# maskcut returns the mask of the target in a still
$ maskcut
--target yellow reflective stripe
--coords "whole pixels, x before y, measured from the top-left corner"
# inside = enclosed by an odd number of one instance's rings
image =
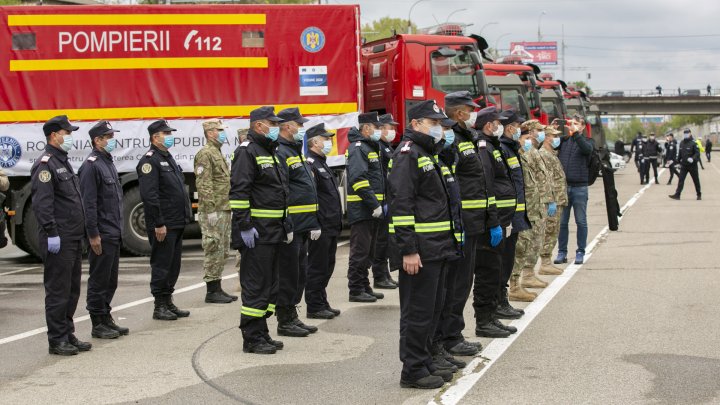
[[[251,216],[261,218],[281,218],[285,215],[285,210],[275,210],[261,209],[257,209],[253,208],[251,211]]]
[[[393,234],[395,233],[394,224],[390,223],[389,226],[389,233]]]
[[[463,200],[461,201],[462,207],[462,209],[472,209],[487,208],[488,202],[487,200]]]
[[[275,162],[275,160],[270,156],[256,156],[256,163],[260,165],[265,164],[274,164]]]
[[[462,152],[468,149],[473,149],[474,147],[474,145],[470,142],[462,142],[458,144],[459,151]]]
[[[501,155],[500,151],[496,150],[493,151],[493,155],[496,159],[497,158],[501,157]]]
[[[376,159],[378,158],[378,154],[375,152],[369,152],[367,156],[370,159]]]
[[[356,182],[356,183],[352,185],[353,190],[357,191],[357,190],[362,188],[369,187],[370,185],[368,180],[361,180],[363,181]]]
[[[488,200],[488,206],[490,206],[496,204],[496,198],[494,197],[490,197]]]
[[[358,202],[362,201],[362,198],[360,196],[356,195],[348,195],[347,197],[347,201],[350,202]],[[375,194],[376,199],[379,201],[383,201],[384,199],[384,195],[380,194]]]
[[[244,315],[254,317],[264,317],[267,311],[263,309],[257,309],[249,307],[241,306],[241,314]]]
[[[230,209],[246,209],[250,208],[250,204],[249,200],[231,200],[229,201],[230,205]]]
[[[289,166],[290,166],[297,163],[301,163],[301,157],[297,156],[291,156],[286,159],[286,165]]]
[[[388,163],[388,169],[391,169],[393,165],[393,161],[391,158]]]
[[[274,304],[268,304],[267,311],[268,312],[274,313],[275,311],[276,305]]]
[[[525,211],[526,209],[526,208],[525,204],[517,204],[516,209],[516,211]]]
[[[462,243],[464,242],[464,234],[461,232],[457,232],[453,234],[457,242]]]
[[[393,216],[392,219],[392,223],[397,226],[407,226],[415,224],[415,220],[414,216]]]
[[[379,201],[383,201],[384,199],[384,195],[382,194],[375,194],[376,199]]]
[[[510,157],[512,158],[508,158],[507,161],[508,165],[514,166],[519,164],[518,158],[516,157]]]
[[[442,174],[445,175],[449,175],[451,174],[450,169],[444,166],[442,168],[441,166]]]
[[[450,221],[444,221],[442,222],[420,223],[415,223],[415,231],[419,233],[439,232],[444,231],[448,231],[451,229],[451,225]]]
[[[454,163],[452,166],[452,173],[455,174],[456,172],[456,166]]]
[[[288,209],[289,214],[308,213],[315,212],[319,209],[317,204],[308,204],[310,205],[305,205],[289,206]]]
[[[430,165],[434,164],[430,161],[422,161],[424,162],[418,161],[418,168],[420,168]]]
[[[498,200],[497,199],[496,204],[498,208],[503,208],[512,207],[516,205],[516,201],[515,199],[512,199],[508,200]]]

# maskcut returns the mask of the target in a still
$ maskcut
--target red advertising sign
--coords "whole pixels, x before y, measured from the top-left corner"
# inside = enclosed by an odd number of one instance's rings
[[[536,65],[557,65],[557,42],[512,42],[510,45],[510,55],[519,56],[523,63],[532,63]]]

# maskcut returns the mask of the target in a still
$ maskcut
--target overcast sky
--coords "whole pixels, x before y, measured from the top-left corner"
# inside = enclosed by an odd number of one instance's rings
[[[588,84],[595,90],[630,89],[652,91],[659,83],[666,90],[704,89],[710,83],[714,89],[720,89],[720,0],[440,0],[423,0],[412,10],[412,20],[420,27],[435,25],[437,21],[444,22],[450,13],[459,9],[468,9],[452,14],[451,21],[472,24],[468,33],[477,33],[487,23],[498,22],[486,27],[482,33],[492,48],[499,36],[509,33],[501,38],[498,48],[507,49],[512,41],[537,41],[538,18],[545,11],[540,23],[543,40],[561,42],[561,25],[565,27],[566,61],[566,81],[585,80],[589,72],[592,76]],[[330,3],[360,4],[362,24],[387,16],[407,19],[409,10],[415,0],[330,0]],[[548,71],[555,71],[555,77],[560,77],[560,65],[556,68],[544,67]]]

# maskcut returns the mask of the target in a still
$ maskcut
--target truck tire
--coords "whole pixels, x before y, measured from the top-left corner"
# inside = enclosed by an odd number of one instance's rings
[[[143,205],[138,187],[132,187],[125,192],[123,198],[123,228],[122,249],[127,253],[138,256],[150,256],[151,250],[145,225]]]
[[[38,223],[31,206],[30,201],[28,201],[23,211],[23,222],[20,226],[16,227],[16,245],[21,249],[40,260],[41,258],[39,246]]]

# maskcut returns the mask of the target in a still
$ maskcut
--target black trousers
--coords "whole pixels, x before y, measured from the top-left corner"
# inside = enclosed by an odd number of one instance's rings
[[[645,179],[646,171],[649,170],[649,164],[647,159],[641,159],[639,162],[639,172],[641,184],[645,182]]]
[[[295,234],[292,242],[288,244],[284,243],[279,245],[279,287],[276,306],[281,306],[288,307],[297,305],[301,299],[305,288],[306,278],[307,254],[307,243],[309,236],[309,232],[303,232]]]
[[[417,274],[409,276],[403,269],[399,273],[399,289],[401,314],[400,321],[400,334],[399,349],[400,359],[403,363],[401,378],[405,380],[415,380],[427,376],[433,371],[430,346],[438,324],[443,306],[446,261],[425,262]]]
[[[670,176],[668,182],[669,183],[671,182],[674,176],[676,176],[679,178],[680,175],[678,171],[678,165],[675,163],[672,164],[668,166],[668,167],[670,171]]]
[[[319,239],[314,241],[310,240],[308,246],[308,254],[307,281],[305,289],[305,300],[307,307],[307,312],[317,312],[330,307],[327,297],[326,289],[335,268],[337,244],[337,236],[326,236],[323,232]]]
[[[113,240],[103,238],[101,242],[102,250],[102,254],[98,257],[91,248],[88,253],[89,267],[89,276],[87,284],[87,291],[86,308],[91,315],[105,315],[111,312],[111,303],[117,288],[118,278],[118,271],[120,255],[120,240]]]
[[[442,309],[439,324],[435,336],[435,340],[440,342],[447,348],[451,348],[464,339],[462,333],[465,327],[464,316],[463,314],[465,305],[468,300],[472,288],[478,241],[481,235],[470,236],[466,235],[463,247],[463,257],[456,261],[451,262],[448,273],[446,289],[447,291],[446,298]]]
[[[681,165],[680,172],[678,176],[679,180],[675,195],[680,196],[683,190],[685,180],[688,174],[689,173],[693,181],[695,188],[697,196],[701,196],[701,187],[698,172],[698,168],[697,164],[692,164],[689,166]]]
[[[58,253],[54,254],[47,251],[47,236],[41,236],[39,241],[44,263],[45,311],[48,340],[51,344],[57,344],[64,341],[68,341],[68,336],[75,332],[73,317],[79,300],[81,285],[82,240],[61,240],[61,247]]]
[[[251,344],[267,336],[268,332],[266,318],[271,316],[275,311],[275,307],[278,294],[279,285],[278,281],[280,260],[279,255],[282,243],[273,244],[258,244],[253,248],[242,247],[241,251],[241,263],[240,282],[242,291],[241,296],[242,305],[241,310],[240,326],[245,344]]]
[[[399,251],[394,245],[393,240],[390,236],[389,229],[389,218],[385,217],[380,221],[372,263],[372,271],[374,280],[378,281],[390,278],[390,272],[402,268],[402,259],[400,256]]]
[[[374,256],[374,249],[377,237],[380,221],[374,219],[357,222],[351,225],[350,238],[350,247],[348,271],[348,286],[350,294],[355,295],[371,290],[368,270],[371,264],[372,257]]]
[[[156,297],[170,295],[174,292],[174,288],[180,272],[182,251],[182,237],[184,228],[178,229],[167,229],[167,233],[165,239],[160,243],[156,238],[154,229],[148,231],[149,240],[151,245],[151,255],[150,259],[151,269],[151,279],[150,286],[152,295]]]
[[[708,162],[711,162],[711,151],[706,151],[706,157]]]
[[[491,321],[498,304],[498,292],[501,285],[501,281],[504,271],[503,266],[502,253],[504,249],[504,238],[496,247],[492,247],[490,243],[490,233],[485,233],[480,236],[477,248],[474,283],[473,288],[473,306],[475,314],[476,323],[483,324]]]
[[[504,295],[503,293],[505,289],[509,287],[509,281],[512,274],[514,263],[517,242],[518,240],[519,232],[514,232],[502,242],[503,249],[501,253],[502,257],[502,271],[500,281],[500,287],[498,290],[499,294],[498,298]]]
[[[644,170],[643,174],[644,178],[644,182],[649,182],[649,178],[650,168],[651,166],[653,170],[654,177],[657,181],[658,174],[657,167],[658,167],[656,158],[650,158],[645,162],[644,166]]]

